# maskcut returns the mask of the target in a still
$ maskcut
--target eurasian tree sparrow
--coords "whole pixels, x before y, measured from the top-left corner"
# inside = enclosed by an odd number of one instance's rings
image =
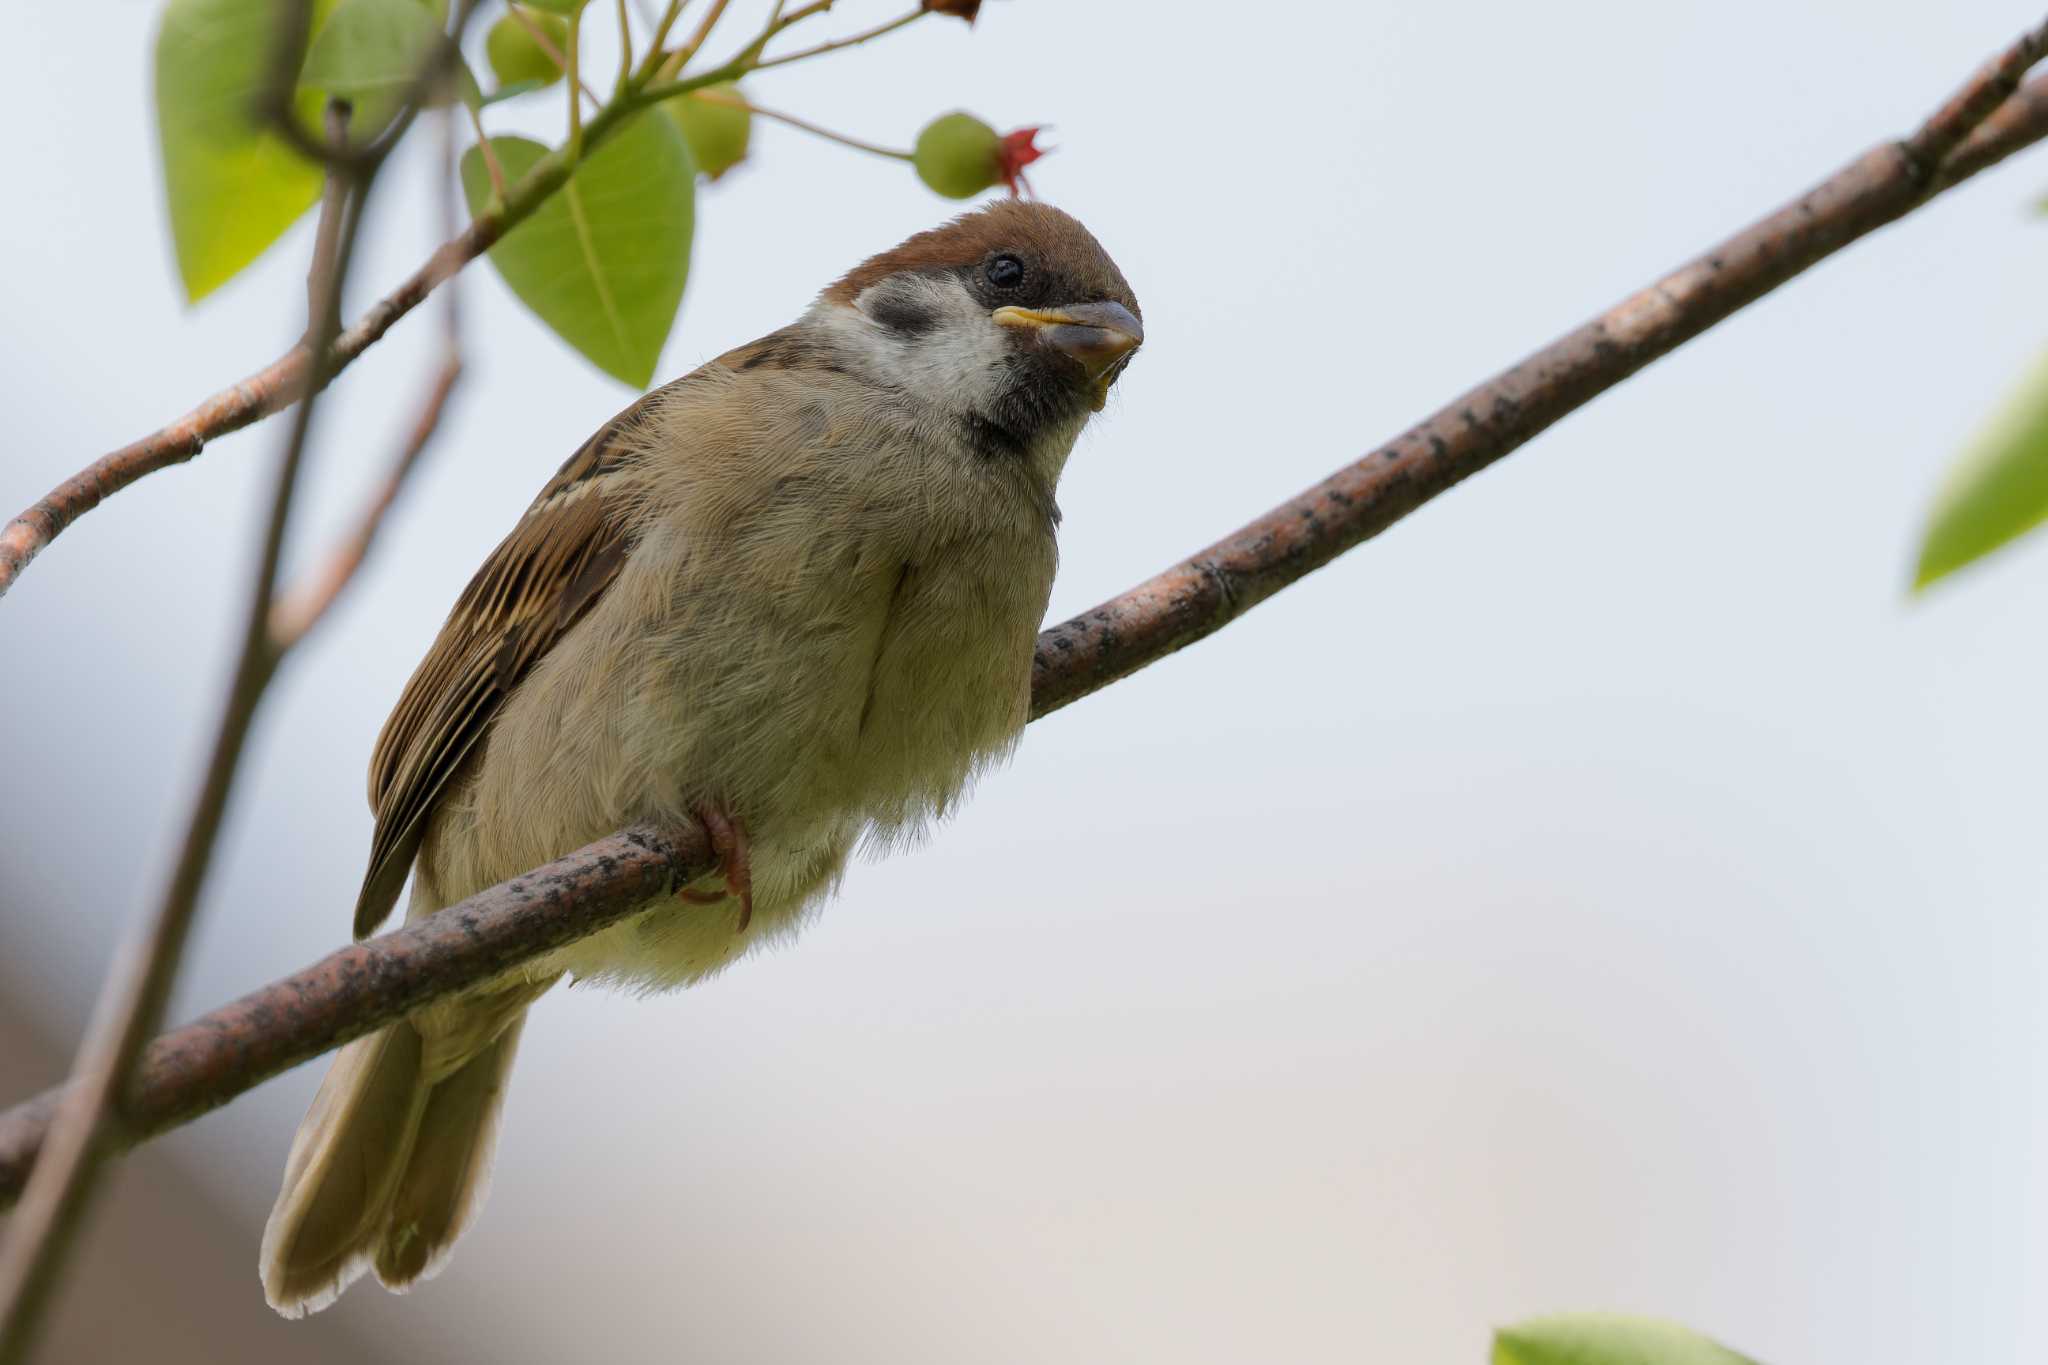
[[[297,1135],[260,1253],[268,1302],[290,1316],[324,1307],[368,1268],[395,1290],[438,1271],[483,1199],[506,1080],[528,1006],[566,973],[648,991],[689,985],[767,940],[787,940],[837,881],[855,842],[904,836],[948,808],[976,773],[1007,754],[1027,721],[1034,642],[1055,573],[1056,483],[1075,439],[1142,338],[1137,302],[1116,265],[1078,221],[1046,205],[1006,200],[915,237],[853,269],[794,322],[636,401],[572,455],[468,585],[383,729],[369,767],[375,838],[354,921],[359,937],[387,918],[410,871],[409,919],[426,915],[636,821],[703,820],[721,854],[721,871],[680,894],[729,906],[662,905],[352,1044],[339,1053]]]

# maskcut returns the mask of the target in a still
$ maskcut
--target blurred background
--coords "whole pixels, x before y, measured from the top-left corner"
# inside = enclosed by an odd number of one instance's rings
[[[1944,467],[2040,350],[2048,152],[2014,161],[1802,278],[1214,639],[1032,728],[1019,756],[923,849],[858,869],[807,939],[690,993],[643,1001],[565,989],[541,1003],[523,1044],[491,1204],[442,1277],[403,1300],[366,1283],[308,1323],[275,1321],[255,1280],[256,1245],[292,1132],[323,1068],[304,1067],[134,1157],[104,1199],[46,1359],[324,1361],[1483,1360],[1490,1326],[1546,1309],[1605,1307],[1681,1318],[1778,1365],[1885,1358],[2031,1362],[2048,1355],[2046,839],[2039,832],[2048,537],[2037,536],[1915,603],[1903,591],[1925,507]],[[1149,344],[1068,469],[1057,617],[1087,607],[1211,540],[1920,118],[2041,11],[2017,0],[1757,0],[1202,7],[990,0],[974,33],[948,21],[749,83],[761,102],[898,145],[947,108],[1056,128],[1033,183],[1094,227],[1144,300]],[[62,537],[0,606],[0,770],[15,774],[0,833],[0,1077],[11,1100],[61,1076],[116,938],[158,885],[211,729],[280,424],[270,423],[121,494]],[[362,778],[376,729],[465,579],[563,457],[632,395],[561,346],[480,265],[461,277],[470,369],[441,442],[339,613],[291,663],[265,709],[173,1013],[189,1017],[341,944],[370,831]],[[0,510],[8,511],[282,350],[302,325],[310,221],[198,310],[181,306],[164,226],[148,84],[155,4],[15,7],[1,111],[17,134],[0,234]],[[898,167],[762,124],[751,163],[700,195],[694,270],[663,378],[783,323],[847,265],[950,212]],[[349,519],[414,410],[437,334],[423,313],[368,353],[331,391],[293,537],[302,565]],[[432,246],[431,138],[386,176],[349,312],[386,290]],[[551,135],[557,101],[513,103],[495,126]],[[828,22],[851,31],[898,7],[844,0]]]

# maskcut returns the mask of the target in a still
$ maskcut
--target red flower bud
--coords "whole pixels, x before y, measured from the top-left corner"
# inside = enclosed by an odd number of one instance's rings
[[[1042,157],[1048,150],[1035,146],[1034,139],[1043,129],[1042,125],[1017,129],[1001,137],[997,149],[998,178],[1014,197],[1031,190],[1022,173],[1024,168]]]
[[[922,0],[922,11],[961,18],[972,26],[978,14],[981,0]]]

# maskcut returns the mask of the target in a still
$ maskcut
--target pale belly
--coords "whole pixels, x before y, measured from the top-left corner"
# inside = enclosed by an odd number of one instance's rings
[[[624,633],[632,611],[589,617],[587,637],[543,664],[507,705],[477,775],[433,840],[439,866],[463,870],[429,897],[433,909],[636,820],[673,818],[714,802],[748,829],[754,912],[742,928],[737,901],[703,904],[675,899],[536,963],[522,974],[534,978],[565,972],[641,990],[662,990],[702,979],[762,945],[790,940],[836,884],[857,841],[909,837],[949,807],[979,770],[1006,754],[1027,718],[1031,651],[1052,577],[1050,534],[1043,547],[971,543],[927,552],[915,565],[869,547],[819,551],[810,582],[736,585],[728,596],[680,601],[659,632]],[[608,651],[633,654],[632,668],[591,672]],[[592,687],[591,676],[627,679],[615,687]]]

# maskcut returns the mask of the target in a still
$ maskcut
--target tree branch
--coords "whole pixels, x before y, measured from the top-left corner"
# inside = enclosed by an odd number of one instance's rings
[[[2022,39],[1983,70],[1912,137],[1875,148],[1802,197],[1460,398],[1405,433],[1182,564],[1039,636],[1034,663],[1032,717],[1041,717],[1202,638],[1473,473],[1520,447],[1554,422],[1817,262],[2013,152],[2048,136],[2048,84],[2037,78],[1999,102],[2048,44],[2046,25]],[[708,869],[710,856],[699,829],[667,834],[635,827],[391,934],[353,946],[156,1041],[145,1054],[127,1114],[136,1139],[185,1122],[286,1069],[435,1000],[620,920],[662,891]],[[62,1092],[51,1092],[0,1114],[0,1205],[17,1192],[34,1162]]]
[[[58,486],[0,530],[0,596],[4,594],[28,563],[77,519],[108,497],[146,476],[197,457],[210,441],[241,429],[292,405],[305,389],[310,357],[304,345],[297,345],[271,364],[212,396],[173,423],[99,459]],[[326,374],[330,381],[438,287],[496,242],[509,226],[503,213],[486,211],[435,251],[428,261],[342,333],[335,342]]]
[[[2048,49],[2046,24],[1987,66],[1912,138],[1879,146],[1789,204],[1460,397],[1396,438],[1182,563],[1041,635],[1034,670],[1033,717],[1041,717],[1220,629],[1268,597],[1378,533],[1440,493],[1522,446],[1555,422],[1819,261],[2048,133],[2048,77],[2035,78],[2001,106],[1989,106],[1981,92],[2005,87]],[[1929,161],[1930,149],[1944,149],[1945,160]]]
[[[318,393],[317,386],[304,395],[279,458],[275,488],[247,595],[242,641],[204,776],[195,795],[174,867],[155,911],[127,942],[103,985],[68,1088],[51,1119],[48,1162],[39,1163],[25,1189],[22,1206],[0,1240],[0,1362],[24,1359],[35,1339],[50,1297],[120,1126],[121,1099],[150,1035],[159,1025],[193,921],[255,713],[282,656],[268,629],[268,616]],[[332,169],[308,280],[311,311],[305,341],[312,355],[324,357],[339,330],[341,292],[359,235],[364,202],[376,162],[358,170]],[[345,139],[350,108],[340,100],[328,104],[328,136],[338,145]]]
[[[631,85],[590,118],[574,148],[559,148],[540,160],[522,180],[441,245],[423,265],[338,337],[323,382],[329,382],[443,283],[491,247],[568,181],[577,157],[595,150],[634,114],[665,99],[717,83],[733,81],[767,63],[760,54],[770,38],[828,8],[832,0],[817,1],[771,19],[749,45],[725,64],[685,79],[656,78],[665,53],[652,49]],[[307,380],[309,356],[303,343],[245,379],[209,397],[178,420],[91,463],[0,528],[0,598],[4,596],[26,566],[64,530],[107,497],[146,476],[198,456],[209,442],[285,409],[300,397]],[[351,168],[386,155],[412,114],[402,114],[391,130],[365,148],[339,148],[314,142],[289,119],[289,110],[278,126],[295,132],[308,157]],[[845,40],[773,59],[775,66],[818,56],[850,45]],[[660,29],[664,36],[681,6],[671,4]],[[920,15],[910,15],[885,27],[899,27]]]
[[[411,430],[349,535],[328,554],[320,566],[269,605],[268,628],[273,648],[281,655],[299,643],[333,607],[366,560],[388,514],[437,433],[448,402],[463,372],[458,290],[452,286],[441,295],[443,322],[442,357]],[[453,235],[454,117],[452,107],[440,111],[441,161],[435,187],[440,200],[443,231]]]
[[[693,824],[676,830],[629,829],[403,928],[336,951],[313,965],[155,1039],[139,1061],[124,1109],[124,1139],[138,1141],[191,1121],[275,1075],[407,1015],[427,1003],[616,923],[655,897],[712,871],[717,859],[701,829]],[[57,1088],[0,1115],[0,1207],[17,1194],[66,1090]],[[715,907],[679,907],[678,913],[728,913]]]
[[[759,69],[767,69],[809,59],[830,52],[860,45],[917,21],[931,11],[920,8],[860,32],[803,49],[764,60],[759,63]]]
[[[358,518],[355,528],[332,550],[321,565],[271,605],[268,627],[274,647],[280,652],[290,649],[315,627],[342,594],[367,557],[380,527],[436,432],[447,403],[463,371],[458,352],[447,350],[423,401],[420,413],[390,468]]]

